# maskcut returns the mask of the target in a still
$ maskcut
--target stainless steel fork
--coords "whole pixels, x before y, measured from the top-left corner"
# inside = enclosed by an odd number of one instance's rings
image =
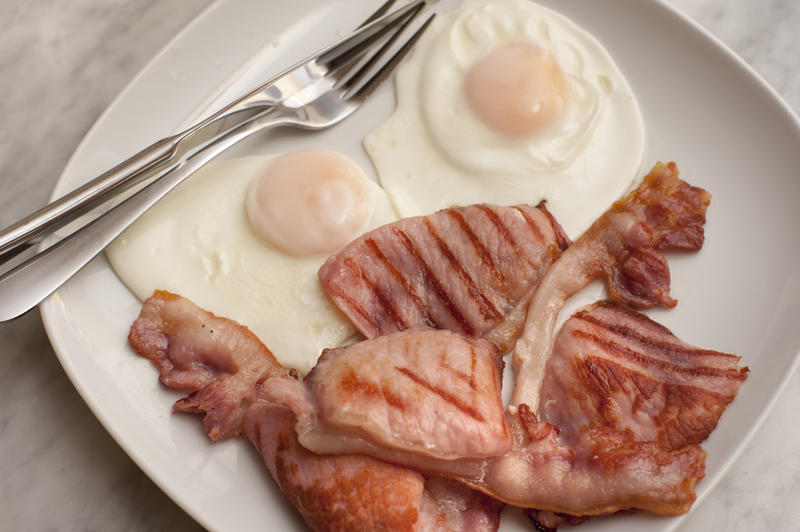
[[[108,201],[110,196],[138,184],[148,183],[122,202],[0,277],[0,321],[10,320],[23,314],[40,302],[78,271],[144,212],[187,177],[232,145],[258,131],[279,126],[290,126],[311,129],[327,128],[349,116],[395,68],[430,23],[432,15],[409,37],[403,37],[426,1],[417,0],[388,15],[380,16],[380,10],[360,29],[275,78],[191,128],[155,143],[124,163],[99,177],[66,199],[38,220],[36,213],[0,233],[0,256],[10,257],[19,249],[102,203]]]
[[[184,154],[197,144],[239,123],[301,91],[324,91],[336,68],[347,64],[348,60],[359,57],[379,38],[396,29],[398,24],[406,20],[420,8],[421,1],[414,2],[380,19],[396,0],[388,0],[351,35],[323,50],[265,83],[240,99],[231,103],[211,116],[181,132],[157,141],[103,174],[16,223],[0,231],[0,264],[36,243],[44,236],[69,224],[75,219],[103,204],[111,197],[123,193],[131,187],[175,168]],[[90,218],[76,224],[84,225]]]

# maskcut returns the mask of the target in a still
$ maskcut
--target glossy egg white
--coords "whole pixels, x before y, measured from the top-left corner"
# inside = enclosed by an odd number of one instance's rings
[[[355,333],[354,327],[327,299],[317,278],[318,269],[327,258],[327,252],[301,256],[289,254],[270,244],[256,234],[248,218],[246,207],[248,192],[253,184],[275,160],[276,156],[253,156],[210,163],[154,206],[107,248],[106,254],[116,273],[139,299],[144,300],[156,289],[164,289],[182,295],[215,314],[235,320],[251,329],[275,355],[284,366],[305,373],[314,365],[323,348],[337,346]],[[359,233],[397,219],[385,193],[372,181],[361,174],[365,219],[364,225],[354,230]]]
[[[577,236],[640,176],[646,145],[644,122],[631,88],[605,49],[594,37],[560,14],[526,0],[467,0],[455,11],[439,15],[396,75],[397,108],[390,118],[367,135],[364,144],[377,169],[380,180],[402,217],[430,213],[445,207],[483,202],[500,204],[535,203],[546,198],[548,206],[571,237]],[[543,118],[524,121],[524,115],[532,115],[531,108],[543,107]],[[521,62],[505,51],[516,48],[527,51]],[[508,116],[489,117],[509,105],[513,108]],[[474,98],[468,89],[479,77],[478,96]],[[543,95],[519,94],[522,89],[543,91]],[[477,109],[473,99],[489,103]],[[514,113],[520,116],[521,124],[513,124]],[[481,64],[499,58],[499,64]],[[525,82],[539,73],[541,79]],[[521,73],[508,72],[520,67]]]

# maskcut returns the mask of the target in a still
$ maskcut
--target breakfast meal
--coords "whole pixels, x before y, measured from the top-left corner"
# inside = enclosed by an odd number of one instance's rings
[[[163,384],[191,393],[175,404],[175,410],[205,414],[204,425],[212,440],[248,434],[290,500],[329,502],[330,492],[313,496],[307,490],[320,488],[306,478],[286,479],[278,464],[286,465],[278,452],[301,447],[315,456],[315,467],[338,469],[323,462],[346,457],[363,461],[367,456],[428,475],[456,480],[505,504],[586,517],[635,507],[663,514],[686,513],[694,499],[694,486],[704,473],[705,452],[694,442],[666,448],[657,441],[635,439],[628,427],[617,428],[601,422],[579,428],[572,444],[564,441],[557,426],[538,419],[538,414],[526,403],[517,401],[504,410],[500,399],[501,363],[498,346],[489,341],[430,326],[406,329],[323,352],[317,364],[302,381],[285,371],[249,329],[203,310],[177,295],[158,291],[147,300],[130,333],[131,346],[159,367]],[[532,298],[535,302],[553,271],[562,279],[560,264],[572,264],[569,249],[601,248],[593,237],[606,231],[604,243],[617,252],[607,261],[620,269],[646,250],[660,249],[685,240],[674,235],[698,235],[706,201],[691,201],[685,196],[707,198],[707,193],[678,179],[673,165],[658,165],[637,189],[613,206],[586,234],[556,259]],[[667,402],[684,397],[693,373],[708,373],[708,367],[675,371],[668,382]],[[660,276],[639,277],[638,294],[655,294],[671,305],[663,291],[663,269]],[[606,398],[617,394],[638,405],[648,398],[641,388],[610,387]],[[638,210],[647,201],[648,225],[609,223]],[[317,515],[307,518],[309,523],[326,522],[322,528],[353,528],[354,522],[328,521]],[[292,425],[291,443],[276,441],[275,417],[280,421],[283,433]],[[521,377],[514,383],[514,398],[528,394],[519,388],[539,383]],[[635,236],[636,248],[618,244],[620,235]],[[652,349],[658,340],[633,335]],[[359,521],[358,527],[371,528],[379,523]],[[720,416],[727,402],[711,409]],[[685,211],[692,205],[702,211],[693,215]],[[302,506],[301,513],[321,510]],[[515,248],[506,247],[506,255],[515,255]],[[683,348],[674,359],[692,352]],[[734,369],[742,380],[747,371]],[[611,297],[629,292],[610,291]],[[358,506],[374,500],[367,496]],[[633,351],[634,358],[647,356]]]
[[[749,373],[738,356],[692,346],[639,311],[655,307],[675,307],[665,251],[700,251],[710,193],[680,179],[676,163],[658,163],[639,181],[646,142],[642,117],[628,83],[599,42],[563,16],[526,0],[467,0],[457,9],[438,18],[396,76],[398,104],[393,115],[365,137],[364,144],[377,169],[380,187],[346,156],[326,149],[241,158],[210,164],[151,209],[106,250],[114,270],[144,304],[128,335],[131,347],[157,367],[163,385],[188,395],[175,403],[172,411],[202,414],[204,428],[212,442],[245,436],[259,453],[277,485],[313,530],[498,530],[504,506],[520,507],[540,531],[633,508],[669,516],[686,513],[696,498],[695,487],[706,471],[702,447]],[[572,297],[599,278],[608,297],[579,309],[557,329],[559,314]],[[505,356],[510,356],[514,379],[504,383]]]

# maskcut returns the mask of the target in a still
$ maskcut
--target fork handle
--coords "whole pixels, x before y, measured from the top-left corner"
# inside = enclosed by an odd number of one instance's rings
[[[87,264],[143,213],[182,181],[229,147],[255,132],[281,124],[278,116],[270,117],[273,108],[265,108],[233,128],[211,138],[181,154],[177,163],[160,171],[150,183],[91,222],[45,249],[13,269],[0,276],[0,323],[20,316],[38,304]]]

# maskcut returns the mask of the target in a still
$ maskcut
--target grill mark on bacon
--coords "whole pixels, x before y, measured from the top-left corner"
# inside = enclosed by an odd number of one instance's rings
[[[443,399],[465,414],[480,422],[486,422],[485,418],[474,408],[470,405],[462,401],[457,397],[446,391],[430,383],[415,373],[411,370],[407,368],[396,366],[394,369],[417,384],[429,390]]]
[[[393,233],[398,237],[408,253],[412,256],[420,269],[427,284],[430,285],[436,295],[445,306],[461,328],[463,333],[469,336],[473,336],[475,332],[474,328],[464,317],[455,305],[439,281],[435,276],[415,245],[404,231],[400,228],[396,226],[392,228]]]
[[[328,290],[332,297],[333,296],[341,299],[354,311],[360,316],[370,323],[373,327],[377,327],[378,325],[377,321],[345,291],[338,286],[332,283],[328,286]],[[347,260],[344,261],[345,265],[350,266]]]
[[[413,286],[403,274],[391,263],[372,237],[364,240],[366,246],[381,262],[393,278],[402,285],[404,290],[411,298],[417,308],[424,317],[427,324],[434,328],[440,328],[438,323],[430,314],[426,305]],[[404,325],[403,329],[408,328],[408,325]]]
[[[535,206],[539,211],[546,215],[556,238],[557,247],[560,252],[564,251],[571,245],[571,241],[553,215],[546,207],[546,200],[542,200]]]
[[[438,357],[440,363],[440,367],[447,370],[452,374],[468,384],[472,390],[477,391],[476,370],[477,360],[477,356],[473,347],[470,348],[471,354],[470,375],[445,363],[445,356]]]
[[[710,367],[692,367],[690,368],[678,365],[645,355],[644,353],[637,352],[611,340],[606,340],[594,334],[579,330],[575,330],[571,333],[577,337],[589,340],[607,350],[611,350],[625,358],[633,360],[640,365],[644,367],[651,367],[692,376],[697,376],[720,377],[742,381],[746,379],[746,371],[735,369],[725,369]]]
[[[629,316],[634,320],[646,322],[648,326],[664,334],[672,336],[672,332],[665,326],[651,319],[643,314],[611,300],[601,300],[594,303],[593,306],[600,308],[607,309],[614,312],[620,312]],[[586,310],[581,310],[574,315],[581,318],[591,314]]]
[[[477,255],[485,266],[489,269],[491,276],[502,286],[506,286],[508,281],[501,271],[497,267],[490,253],[482,243],[459,211],[455,209],[449,209],[444,212],[457,223],[462,232],[467,236],[467,240],[471,243]]]
[[[636,330],[626,326],[609,323],[588,314],[584,312],[576,313],[574,317],[588,323],[592,324],[637,343],[650,350],[667,352],[676,355],[685,355],[687,358],[701,356],[716,356],[736,361],[740,358],[735,355],[709,350],[684,346],[669,342],[661,341],[641,334]],[[651,323],[658,326],[663,332],[672,336],[672,333],[666,328],[648,319]]]
[[[399,396],[385,386],[380,386],[360,378],[356,371],[351,371],[343,376],[338,384],[345,390],[353,394],[373,399],[377,397],[381,397],[391,406],[401,411],[405,411],[407,406],[403,398]]]
[[[522,207],[517,205],[512,207],[513,208],[522,215],[532,232],[536,237],[539,242],[544,243],[545,241],[545,237],[542,232],[540,228],[536,222]]]
[[[467,292],[472,300],[476,302],[482,317],[487,320],[496,319],[502,319],[503,315],[498,310],[493,303],[480,292],[477,287],[474,280],[464,268],[438,233],[429,218],[423,218],[424,225],[436,242],[440,252],[448,261],[453,269],[457,272],[458,276],[467,287]]]
[[[469,384],[470,383],[471,388],[476,389],[476,379],[475,379],[477,363],[477,355],[473,346],[470,350],[471,352],[470,378]]]
[[[362,274],[361,278],[370,290],[374,294],[383,308],[395,324],[400,329],[407,329],[408,325],[401,315],[396,310],[390,298],[366,276]],[[348,259],[344,262],[349,267],[356,264],[354,260]]]
[[[614,362],[597,356],[587,356],[585,360],[575,359],[572,364],[575,374],[579,376],[582,383],[592,390],[593,394],[600,405],[598,411],[606,426],[615,426],[615,418],[609,404],[612,399],[608,392],[612,390],[618,391],[623,390],[626,383],[633,385],[639,393],[631,410],[636,411],[640,410],[642,406],[652,395],[652,391],[644,388],[642,384],[655,383],[655,380],[648,376],[643,376],[623,368]],[[620,374],[621,370],[625,374]]]
[[[529,265],[533,266],[533,264],[528,260],[520,246],[509,229],[495,211],[491,209],[488,205],[482,204],[476,206],[481,210],[495,227],[502,236],[509,244],[519,258],[523,258]]]
[[[402,326],[403,320],[395,313],[394,308],[375,287],[370,280],[361,274],[361,270],[353,259],[348,257],[344,261],[344,265],[352,272],[356,273],[359,277],[375,296],[386,312],[392,319],[398,327]],[[377,327],[381,324],[352,298],[337,289],[336,295],[345,299],[359,315],[368,321],[373,327]]]
[[[609,418],[608,414],[610,397],[605,392],[610,389],[621,389],[622,383],[615,374],[607,371],[601,371],[601,366],[605,366],[602,360],[597,357],[587,357],[586,361],[581,364],[580,360],[576,359],[572,362],[573,370],[579,377],[584,384],[589,388],[597,399],[598,405],[597,411],[603,420],[608,422]],[[614,384],[610,383],[613,378]]]
[[[472,390],[477,390],[476,382],[473,375],[468,375],[465,373],[453,368],[448,366],[444,366],[444,369],[448,370],[451,374],[458,378],[469,385]]]

